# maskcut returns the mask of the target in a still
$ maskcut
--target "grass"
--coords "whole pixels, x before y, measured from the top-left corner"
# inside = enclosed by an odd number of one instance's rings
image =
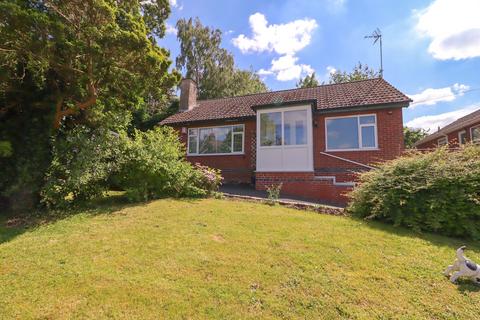
[[[0,318],[45,319],[80,318],[193,319],[212,318],[231,319],[286,318],[330,319],[341,318],[364,319],[474,319],[480,313],[480,288],[464,281],[457,285],[451,284],[440,272],[453,261],[455,249],[464,242],[444,237],[429,235],[419,236],[403,229],[341,217],[327,216],[275,206],[224,200],[175,200],[165,199],[137,206],[105,205],[94,211],[87,211],[34,227],[0,227]],[[469,257],[480,262],[480,246],[469,242]]]

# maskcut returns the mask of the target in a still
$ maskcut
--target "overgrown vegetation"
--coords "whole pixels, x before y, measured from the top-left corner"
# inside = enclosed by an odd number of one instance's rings
[[[168,127],[158,128],[144,132],[135,130],[131,137],[125,133],[119,134],[109,130],[101,129],[93,129],[83,126],[79,126],[67,132],[64,136],[57,138],[54,144],[52,163],[47,173],[47,181],[42,191],[42,202],[51,208],[63,208],[76,204],[80,204],[100,197],[112,187],[126,191],[127,198],[131,201],[143,201],[168,196],[178,197],[183,196],[195,197],[208,195],[218,190],[221,181],[221,177],[218,171],[202,166],[193,166],[184,159],[185,150],[174,130]]]
[[[411,228],[417,231],[430,231],[445,235],[480,239],[480,147],[473,145],[468,145],[457,151],[450,151],[444,147],[429,153],[420,153],[416,152],[379,165],[378,169],[361,174],[360,179],[360,186],[351,193],[352,201],[348,209],[354,215],[369,219],[376,219]]]

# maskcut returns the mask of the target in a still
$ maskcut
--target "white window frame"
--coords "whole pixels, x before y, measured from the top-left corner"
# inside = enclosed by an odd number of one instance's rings
[[[200,127],[192,127],[188,128],[187,133],[187,156],[213,156],[236,155],[244,155],[245,137],[245,124],[233,124],[231,125],[212,126]],[[202,129],[214,129],[217,128],[231,128],[232,132],[231,147],[231,153],[211,153],[205,154],[199,153],[200,131]],[[196,142],[197,146],[196,147],[197,153],[190,153],[190,130],[197,130],[197,137]],[[234,152],[234,135],[242,135],[242,151],[240,152],[238,151]],[[233,132],[233,128],[237,126],[241,126],[243,130],[242,132]],[[196,135],[191,135],[194,136]]]
[[[285,145],[285,127],[284,116],[285,112],[296,111],[307,111],[307,117],[306,121],[308,122],[308,106],[299,106],[297,107],[293,107],[275,108],[258,111],[258,127],[257,129],[259,133],[258,136],[258,142],[260,150],[261,149],[290,148],[295,148],[308,146],[308,123],[306,123],[305,133],[307,138],[305,139],[306,143],[302,144],[293,144]],[[268,114],[271,113],[281,113],[281,145],[261,146],[261,114]]]
[[[472,143],[476,144],[480,144],[480,139],[474,140],[473,135],[473,130],[476,129],[480,129],[480,125],[477,125],[470,128],[470,139]]]
[[[343,116],[331,117],[326,117],[324,121],[325,133],[325,147],[327,152],[332,152],[355,151],[370,151],[379,150],[378,143],[378,133],[377,114],[360,114],[358,115]],[[340,119],[342,118],[357,118],[358,130],[358,137],[359,141],[358,142],[359,148],[341,149],[328,149],[328,136],[327,121],[334,119]],[[373,126],[375,135],[375,147],[362,147],[362,127],[367,127],[369,126]],[[360,124],[360,117],[365,117],[368,116],[373,116],[376,121],[372,124]]]
[[[463,131],[459,131],[458,134],[458,143],[459,145],[463,145],[464,143],[462,142],[461,135],[464,134],[465,134],[465,140],[467,139],[466,134],[467,133],[466,130],[461,130]]]
[[[448,143],[448,138],[447,136],[443,136],[437,139],[437,146],[439,147],[446,146],[450,143]],[[441,139],[443,141],[444,139],[445,143],[446,144],[440,144]]]

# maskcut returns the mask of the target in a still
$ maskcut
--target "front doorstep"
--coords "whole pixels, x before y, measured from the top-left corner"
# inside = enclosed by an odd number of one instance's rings
[[[266,190],[269,186],[274,185],[282,184],[281,194],[286,195],[290,195],[313,200],[344,206],[348,203],[348,198],[347,193],[354,189],[349,185],[339,185],[334,183],[333,179],[316,179],[314,172],[256,172],[255,186],[256,190]]]

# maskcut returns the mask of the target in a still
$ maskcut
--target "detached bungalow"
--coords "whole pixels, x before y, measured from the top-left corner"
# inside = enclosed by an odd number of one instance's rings
[[[467,142],[471,142],[480,144],[480,109],[453,122],[436,132],[417,142],[414,146],[418,149],[431,149],[440,146],[448,145],[450,147],[457,147],[466,143]]]
[[[198,100],[196,84],[191,78],[182,80],[179,112],[160,123],[177,129],[182,140],[187,146],[187,159],[193,163],[199,163],[220,169],[227,183],[253,183],[258,190],[265,190],[269,185],[283,183],[282,193],[343,205],[347,200],[345,193],[353,189],[356,172],[370,169],[375,162],[392,159],[400,155],[404,151],[402,109],[410,104],[410,99],[382,78],[347,83],[324,85],[311,88],[285,90],[218,99]]]

